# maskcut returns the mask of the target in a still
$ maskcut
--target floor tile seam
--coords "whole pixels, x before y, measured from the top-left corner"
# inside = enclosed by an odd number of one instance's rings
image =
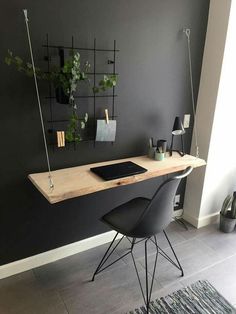
[[[220,259],[220,260],[210,265],[205,267],[198,271],[190,275],[186,276],[185,276],[177,282],[184,286],[182,282],[186,279],[188,279],[206,270],[216,266],[217,265],[224,262],[224,261],[229,259],[235,256],[236,256],[236,254],[232,255],[231,256],[224,259]],[[141,265],[142,270],[145,271],[145,267],[143,265],[139,260],[136,260],[136,262],[140,267]],[[129,267],[134,267],[134,265],[126,262],[124,263]],[[157,280],[159,279],[155,276],[154,280],[159,284],[162,284]],[[165,288],[171,285],[172,284],[165,286],[160,285],[164,288]],[[148,269],[148,273],[151,277],[152,275]],[[156,271],[158,271],[158,264],[157,267]],[[60,290],[58,290],[58,291],[61,296]],[[109,272],[108,270],[107,272]],[[61,290],[63,290],[62,288]]]
[[[221,259],[214,263],[199,270],[200,271],[194,272],[194,273],[187,276],[185,276],[181,279],[180,280],[179,282],[182,284],[182,280],[183,282],[184,280],[192,277],[206,270],[216,266],[216,265],[220,264],[229,259],[235,256],[236,256],[236,253],[224,259]],[[144,271],[145,271],[145,268],[141,262],[137,260],[137,261]],[[160,284],[160,283],[156,277],[156,275],[154,279],[154,280]],[[148,273],[151,277],[152,275],[148,269]],[[158,271],[158,264],[157,267],[156,271]]]
[[[161,289],[160,289],[154,292],[155,293],[159,293],[160,290],[162,290],[169,289],[170,287],[175,285],[176,283],[180,285],[182,289],[183,288],[187,285],[185,285],[181,282],[179,281],[177,282],[168,284],[164,286],[159,282],[160,286],[161,284]],[[179,288],[175,289],[172,291],[176,291],[180,289],[177,289]],[[155,277],[156,281],[157,281],[157,280]]]
[[[207,247],[208,248],[213,252],[215,251],[215,250],[205,243],[204,243],[203,239],[198,239],[197,237],[193,237],[195,238],[185,239],[177,243],[173,244],[172,243],[172,247],[176,248],[177,247],[180,245],[182,245],[184,243],[191,242],[189,241],[195,240],[200,243]],[[170,248],[168,245],[166,246],[161,247],[162,250],[170,249]],[[148,256],[152,256],[156,253],[154,252],[149,254],[148,255]],[[142,259],[144,257],[140,257],[136,260]],[[118,253],[115,253],[120,256],[122,256]],[[125,262],[126,264],[128,263],[126,262]]]
[[[41,283],[38,274],[37,276],[36,269],[38,268],[35,268],[31,269],[31,270],[35,279],[39,284],[41,287]]]
[[[190,241],[197,240],[198,242],[198,239],[194,238],[188,238],[190,239],[185,239],[182,241],[175,244],[172,244],[172,247],[175,247],[173,248],[177,247],[182,244],[185,243],[192,242]],[[166,248],[170,248],[168,245]]]
[[[163,286],[162,285],[158,280],[158,278],[156,278],[157,270],[158,272],[158,265],[157,263],[156,267],[154,281],[155,282],[160,285],[161,285],[162,289],[163,288],[165,287]],[[145,271],[145,267],[138,261],[137,260],[138,263],[141,267],[143,271]],[[149,273],[151,272],[148,270],[148,274],[151,278],[153,274],[154,273]],[[152,272],[154,269],[155,268],[152,268]]]
[[[183,238],[180,242],[176,243],[172,243],[174,241],[170,239],[170,240],[171,243],[173,247],[175,247],[181,244],[190,240],[192,239],[187,239]],[[165,238],[166,244],[166,246],[163,246],[162,249],[166,249],[169,248],[169,245],[166,239]],[[167,236],[170,238],[170,236],[168,236],[172,233],[168,232],[170,233],[167,233]],[[158,245],[158,240],[157,243]]]
[[[183,241],[179,242],[175,244],[172,244],[172,247],[175,248],[185,243],[187,243],[193,240],[194,240],[202,244],[208,248],[213,252],[215,252],[215,250],[205,243],[204,242],[202,239],[197,239],[197,237],[193,237],[195,238],[186,239]],[[166,246],[168,247],[160,248],[163,250],[170,249],[170,246]],[[153,255],[152,253],[151,255]]]
[[[138,265],[141,266],[142,270],[139,271],[144,271],[145,273],[145,268],[137,259],[136,264],[140,264]],[[160,284],[155,277],[154,276],[154,281],[155,281],[159,284]],[[151,274],[148,270],[148,275],[152,277],[152,272]],[[132,266],[135,270],[135,268],[133,264],[132,262]],[[131,265],[127,263],[128,266],[131,267]],[[156,270],[157,272],[157,269]]]
[[[191,239],[187,240],[186,240],[174,245],[172,243],[172,247],[174,248],[178,246],[179,245],[184,244],[182,243],[187,242],[191,240]],[[169,249],[170,250],[171,250],[170,246],[166,246],[168,247],[159,247],[164,251]],[[153,257],[156,253],[157,252],[152,252],[154,253],[148,254],[148,257]],[[143,257],[140,257],[135,260],[139,261],[141,261],[139,260],[144,259],[144,255]]]
[[[48,289],[50,290],[54,290],[54,291],[57,295],[59,298],[59,299],[63,305],[67,313],[68,314],[69,314],[69,312],[66,305],[64,300],[58,288],[53,288],[55,289]],[[36,274],[35,269],[32,269],[33,274],[36,281],[40,286],[41,289],[43,289],[43,286],[42,288],[41,283],[37,275]]]
[[[188,241],[193,240],[191,239],[187,239],[183,238],[180,242],[173,244],[172,245],[173,247]],[[165,246],[162,247],[162,249],[167,249],[169,246],[167,240],[165,241],[167,242]],[[120,253],[116,252],[117,255],[120,255]],[[170,233],[166,234],[169,236]],[[127,250],[129,249],[126,249],[123,251]],[[119,247],[118,245],[117,249]],[[158,243],[158,240],[157,241]]]
[[[220,259],[220,260],[210,265],[203,268],[198,271],[195,272],[195,273],[185,276],[181,279],[180,278],[180,282],[185,281],[183,280],[188,279],[200,273],[205,271],[218,265],[221,264],[226,261],[236,256],[236,254],[234,254],[224,259]]]
[[[178,246],[183,244],[184,243],[190,242],[191,241],[196,239],[194,238],[195,239],[191,238],[189,239],[184,239],[177,243],[171,243],[174,241],[170,239],[171,244],[173,248],[178,247]],[[163,247],[158,246],[163,250],[170,249],[170,245],[169,247],[168,243],[166,243],[166,246],[161,246]],[[151,255],[155,254],[155,251],[153,254],[149,254]],[[169,236],[169,234],[166,235]]]
[[[189,241],[193,240],[191,239],[185,239],[180,242],[175,244],[172,244],[173,247],[177,247],[177,246]],[[159,247],[163,250],[169,249],[170,247],[168,246],[168,242],[167,245],[164,247]],[[148,257],[152,256],[156,253],[154,252],[149,254],[148,253]],[[122,258],[122,261],[126,262],[125,263],[125,264],[129,264],[129,263]],[[137,261],[143,258],[144,257],[140,257],[136,259]],[[121,254],[117,253],[115,253],[119,256],[121,256]],[[126,251],[125,249],[124,251]],[[128,249],[127,250],[128,252]]]
[[[207,226],[200,228],[195,228],[191,230],[194,230],[192,231],[196,233],[192,234],[192,239],[200,237],[203,237],[208,235],[212,233],[212,231],[215,231],[219,229],[216,228],[208,230],[204,233],[204,232],[203,228],[204,229],[210,226],[209,224],[208,226]],[[202,230],[203,232],[203,233],[201,232],[197,232],[201,230]]]
[[[214,265],[220,263],[225,260],[230,258],[234,256],[236,256],[236,252],[235,254],[231,255],[226,258],[221,259],[212,265]],[[122,267],[123,266],[128,265],[129,267],[131,263],[126,261],[124,258],[121,258],[121,260],[123,263]],[[141,265],[143,269],[145,269],[141,262],[139,261],[145,257],[138,257],[140,258],[136,258],[136,262],[138,262],[140,266]],[[35,271],[35,269],[33,269],[31,270],[36,281],[38,281],[39,280],[37,275]],[[154,252],[150,254],[149,253],[148,257],[151,257],[155,255],[156,253]],[[122,257],[118,254],[119,253],[113,252],[116,253],[117,257]],[[186,240],[186,242],[190,240],[192,240],[190,239],[188,240]],[[199,240],[199,242],[203,242],[201,241]],[[181,244],[180,242],[178,245]],[[213,248],[212,250],[214,251]],[[206,269],[208,268],[207,266]],[[211,267],[210,265],[209,267]]]
[[[30,269],[32,270],[29,270],[32,274],[35,281],[38,286],[40,295],[42,297],[44,297],[44,290],[38,278],[35,273],[34,269]],[[63,304],[65,309],[67,312],[69,314],[69,313],[65,305],[64,301],[61,296],[58,290],[57,289],[53,289],[56,294],[57,295],[59,299],[58,301],[61,301],[61,304]],[[25,305],[21,305],[24,306],[22,307],[26,309],[28,308],[28,304],[25,308]],[[52,291],[52,289],[48,289],[51,291]]]
[[[61,294],[60,290],[58,290],[58,293],[61,299],[63,304],[64,304],[65,309],[67,313],[68,314],[69,314],[69,312],[68,308],[66,304],[66,302],[63,297],[62,292]],[[74,298],[70,298],[68,299],[72,299]]]
[[[155,255],[156,253],[154,250],[152,253],[148,254],[148,257],[151,257]],[[164,247],[160,247],[163,251],[167,249],[170,249],[170,247],[168,246]],[[143,256],[141,257],[136,258],[136,261],[139,261],[145,257]],[[129,262],[125,261],[125,264],[129,264]],[[189,240],[186,240],[180,243],[180,244],[187,241]],[[171,246],[176,247],[174,245]],[[123,258],[122,259],[123,261]]]

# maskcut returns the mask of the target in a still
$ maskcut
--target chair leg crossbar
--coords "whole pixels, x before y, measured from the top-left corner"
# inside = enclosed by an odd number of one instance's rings
[[[146,312],[149,314],[151,297],[154,281],[158,256],[159,254],[162,256],[174,266],[181,271],[181,275],[184,276],[183,268],[182,267],[173,248],[169,239],[165,231],[163,231],[168,243],[175,258],[176,262],[174,261],[158,246],[156,236],[148,237],[149,238],[144,238],[138,241],[133,237],[131,241],[128,237],[125,238],[130,242],[131,246],[128,252],[127,252],[109,264],[104,267],[104,265],[109,258],[113,253],[118,246],[125,237],[124,235],[116,244],[112,250],[112,247],[118,235],[117,232],[115,236],[109,246],[98,266],[93,275],[92,280],[93,282],[96,275],[106,269],[120,260],[124,257],[130,254],[132,258],[135,270],[138,280],[146,308]],[[134,256],[133,251],[134,246],[143,241],[145,241],[145,289],[143,287]],[[151,281],[149,280],[148,257],[148,242],[151,241],[156,247],[156,251],[154,264],[153,269],[151,276]]]

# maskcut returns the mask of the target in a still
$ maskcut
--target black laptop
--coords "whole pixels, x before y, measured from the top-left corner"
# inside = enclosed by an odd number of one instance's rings
[[[126,177],[146,172],[148,170],[130,161],[126,161],[128,162],[123,162],[114,164],[97,167],[90,168],[91,171],[100,177],[107,181],[110,180]]]

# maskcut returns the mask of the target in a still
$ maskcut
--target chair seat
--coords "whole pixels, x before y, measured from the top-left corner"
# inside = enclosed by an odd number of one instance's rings
[[[132,236],[132,230],[143,212],[149,204],[150,203],[150,199],[140,197],[130,200],[130,201],[119,206],[115,208],[101,218],[101,220],[110,226],[111,228],[124,235],[133,237]]]

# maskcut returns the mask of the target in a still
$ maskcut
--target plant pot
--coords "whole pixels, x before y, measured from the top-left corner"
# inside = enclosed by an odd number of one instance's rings
[[[65,94],[65,93],[62,87],[57,87],[55,91],[56,95],[56,101],[61,104],[68,104],[69,102],[69,96]]]
[[[236,224],[236,219],[231,218],[227,216],[222,216],[224,215],[220,214],[220,230],[226,233],[228,233],[233,232]]]

